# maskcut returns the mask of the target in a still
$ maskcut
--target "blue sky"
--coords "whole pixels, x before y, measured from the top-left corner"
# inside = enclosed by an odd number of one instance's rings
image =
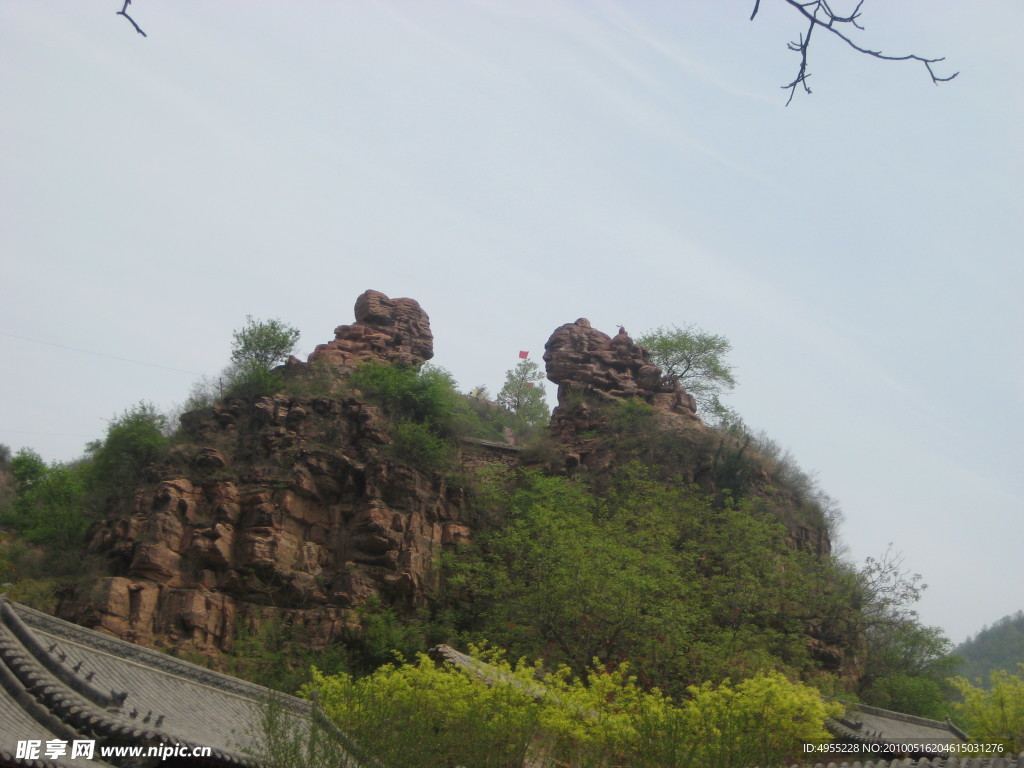
[[[873,62],[821,37],[811,51],[812,94],[783,107],[797,61],[784,47],[803,27],[790,8],[771,0],[750,23],[751,2],[459,0],[295,3],[135,0],[131,12],[150,37],[143,39],[115,14],[120,2],[0,2],[0,286],[0,356],[0,442],[67,461],[104,432],[106,420],[143,398],[167,409],[183,399],[197,376],[215,374],[228,360],[232,332],[249,315],[280,318],[300,328],[303,355],[350,321],[355,297],[368,288],[417,299],[431,316],[437,358],[464,385],[497,388],[523,348],[538,359],[553,328],[582,316],[606,331],[692,323],[730,338],[739,386],[730,401],[749,423],[787,447],[844,509],[851,558],[879,556],[891,541],[929,585],[920,614],[956,641],[1024,605],[1024,581],[1011,576],[1022,548],[1022,263],[1024,70],[1017,39],[1024,7],[1011,1],[864,3],[862,41],[889,51],[945,55],[958,80],[935,88],[920,65]]]

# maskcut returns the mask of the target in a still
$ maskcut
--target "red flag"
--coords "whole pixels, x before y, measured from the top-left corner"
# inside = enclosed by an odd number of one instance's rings
[[[519,350],[519,358],[522,359],[526,359],[530,356],[529,355],[528,351]]]

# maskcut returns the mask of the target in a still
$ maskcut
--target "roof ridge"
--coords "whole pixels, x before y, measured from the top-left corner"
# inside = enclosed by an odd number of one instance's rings
[[[950,723],[946,721],[941,721],[910,714],[897,712],[877,707],[861,704],[842,702],[856,710],[864,713],[885,716],[891,719],[922,725],[929,725],[945,729],[949,729]]]
[[[121,660],[139,664],[179,678],[183,678],[249,699],[259,699],[271,693],[271,689],[197,665],[174,656],[84,627],[14,602],[10,603],[15,612],[29,627],[114,656]],[[296,697],[283,694],[292,709],[303,709],[306,703]]]
[[[10,690],[11,677],[23,694],[20,698],[22,707],[28,709],[33,718],[53,732],[55,726],[79,738],[83,736],[101,739],[130,739],[136,743],[176,743],[193,748],[209,746],[170,732],[148,727],[148,721],[154,714],[151,710],[141,723],[122,711],[105,709],[83,695],[57,676],[24,646],[21,638],[15,636],[4,609],[25,607],[2,598],[0,602],[0,612],[4,619],[0,624],[0,683]],[[247,764],[245,757],[227,749],[212,747],[212,754],[230,765],[242,766]],[[129,693],[117,694],[112,693],[121,705],[128,698]],[[23,629],[30,635],[31,623],[27,622]],[[156,713],[157,724],[163,720],[163,716]],[[97,638],[109,639],[95,632]],[[140,712],[133,707],[133,715]]]
[[[92,672],[85,678],[79,677],[77,673],[81,665],[81,660],[76,668],[70,669],[63,663],[65,656],[62,651],[60,660],[53,656],[56,643],[49,648],[45,647],[38,637],[31,632],[12,607],[12,602],[3,597],[0,601],[0,619],[31,656],[35,658],[43,667],[58,679],[95,704],[109,710],[118,708],[127,694],[111,690],[109,695],[91,682]]]

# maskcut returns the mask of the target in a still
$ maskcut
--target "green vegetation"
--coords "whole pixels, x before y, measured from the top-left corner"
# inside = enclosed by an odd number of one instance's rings
[[[817,692],[774,673],[757,675],[741,683],[690,687],[678,701],[639,684],[627,665],[593,666],[580,678],[564,667],[547,674],[539,663],[510,665],[501,655],[472,650],[490,662],[482,678],[448,666],[438,667],[422,654],[415,663],[392,663],[359,680],[347,675],[327,676],[318,673],[304,692],[314,697],[327,716],[345,732],[357,757],[365,763],[410,768],[461,765],[477,768],[511,768],[528,759],[535,766],[670,768],[694,765],[730,767],[780,765],[796,756],[804,743],[829,740],[823,720],[840,712],[838,705],[825,703]]]
[[[278,391],[282,385],[282,379],[273,369],[288,358],[301,336],[299,331],[277,319],[257,320],[247,315],[246,324],[242,329],[234,332],[231,359],[234,366],[230,371],[230,383],[229,390],[232,394],[251,397],[268,394]]]
[[[792,458],[763,433],[755,434],[721,404],[720,395],[734,384],[724,339],[691,329],[661,330],[640,341],[658,347],[666,373],[705,398],[706,413],[720,428],[680,434],[645,401],[605,402],[585,392],[571,393],[592,418],[591,440],[610,458],[597,473],[581,463],[571,477],[498,465],[469,471],[456,462],[460,437],[503,440],[510,429],[521,441],[523,466],[558,466],[563,463],[542,428],[547,417],[538,365],[525,360],[509,373],[497,402],[458,393],[452,374],[438,367],[361,363],[345,381],[329,368],[308,369],[288,382],[272,369],[293,347],[298,332],[280,322],[249,319],[236,338],[225,395],[253,396],[282,391],[291,398],[359,397],[380,407],[389,436],[380,453],[422,471],[444,473],[465,497],[466,520],[474,526],[473,543],[447,549],[435,563],[442,588],[427,608],[407,609],[382,601],[355,609],[359,627],[347,641],[313,653],[307,636],[281,619],[254,621],[255,637],[242,630],[225,661],[231,672],[289,692],[308,682],[310,664],[325,670],[316,690],[356,723],[360,706],[380,717],[429,713],[420,724],[397,730],[414,736],[422,725],[437,738],[433,759],[504,765],[528,748],[577,765],[653,765],[769,763],[789,747],[740,747],[752,721],[797,696],[781,691],[793,679],[891,709],[938,718],[948,712],[949,643],[937,629],[922,626],[911,608],[924,587],[890,552],[859,569],[823,551],[825,531],[834,535],[839,510]],[[168,455],[167,422],[153,406],[142,402],[110,421],[106,436],[74,464],[47,465],[33,452],[0,453],[0,462],[15,494],[0,510],[0,524],[15,535],[0,548],[0,578],[14,583],[16,596],[42,606],[53,598],[58,580],[82,578],[88,565],[76,556],[91,523],[140,485],[158,479],[150,468]],[[408,658],[442,640],[462,647],[487,640],[519,657],[543,660],[545,703],[417,665],[386,665],[395,649]],[[278,464],[290,464],[302,450],[328,451],[350,433],[336,406],[322,401],[307,409],[308,443],[281,451]],[[854,690],[842,690],[833,659],[860,657],[866,650],[864,675]],[[221,398],[222,385],[206,380],[194,389],[190,405],[207,407]],[[226,451],[235,463],[266,458],[266,449],[251,441]],[[487,758],[462,751],[453,733],[478,733]],[[507,671],[533,679],[541,670],[531,666]],[[244,409],[235,408],[236,430],[246,432]],[[700,733],[710,752],[684,740]],[[466,707],[451,703],[467,684]],[[383,709],[388,698],[408,714]],[[289,487],[278,475],[274,487]]]
[[[483,496],[493,504],[486,516],[496,524],[473,545],[445,559],[446,585],[453,600],[475,606],[454,629],[462,640],[490,639],[517,655],[534,656],[581,671],[594,657],[605,663],[629,659],[640,679],[674,692],[685,685],[747,676],[772,669],[810,673],[813,665],[807,654],[803,612],[840,612],[840,606],[817,605],[836,598],[829,588],[830,568],[812,555],[788,548],[783,527],[749,502],[716,504],[713,498],[694,489],[654,479],[636,463],[617,472],[598,496],[582,484],[533,472],[520,472]]]
[[[941,719],[949,714],[946,679],[958,664],[958,659],[950,654],[951,644],[939,628],[922,626],[912,607],[926,587],[918,574],[908,574],[903,570],[901,557],[891,546],[880,558],[868,558],[864,566],[856,575],[855,598],[860,606],[860,627],[867,643],[866,664],[857,693],[867,702],[888,709]]]
[[[731,344],[726,337],[707,333],[692,324],[682,328],[676,326],[658,328],[639,337],[636,342],[649,350],[652,362],[661,368],[665,377],[679,382],[696,400],[699,415],[710,423],[720,423],[730,420],[733,414],[722,402],[721,396],[731,391],[736,383],[732,370],[725,358],[731,350]]]
[[[482,399],[479,388],[476,396],[463,395],[457,391],[454,379],[449,372],[436,366],[406,367],[371,361],[359,365],[348,379],[347,386],[358,391],[370,401],[382,407],[392,420],[390,432],[392,443],[387,449],[391,456],[428,471],[450,471],[454,464],[454,443],[461,437],[475,437],[504,442],[504,432],[507,428],[526,436],[538,422]],[[524,413],[532,413],[524,400]]]
[[[38,454],[28,449],[21,449],[10,462],[16,495],[6,512],[0,515],[0,525],[16,530],[26,542],[33,545],[46,544],[63,553],[81,542],[90,521],[82,514],[82,504],[87,490],[81,470],[57,464],[47,465]]]
[[[962,677],[956,677],[950,681],[964,699],[954,706],[963,724],[975,743],[984,744],[999,744],[1003,753],[1017,754],[1024,750],[1024,664],[1018,664],[1018,674],[1012,674],[1005,670],[996,671],[991,674],[988,687],[982,686],[980,680],[975,685]]]
[[[973,637],[969,638],[955,649],[955,654],[963,660],[957,671],[960,675],[970,680],[980,678],[984,681],[993,671],[1011,669],[1024,657],[1024,611],[1018,611],[1014,614],[1003,617],[990,627],[985,627]]]
[[[109,422],[105,439],[88,444],[86,457],[74,463],[48,465],[33,451],[24,448],[10,460],[9,469],[13,478],[15,496],[0,513],[0,525],[18,535],[0,547],[0,571],[6,571],[12,580],[15,598],[43,609],[51,609],[58,582],[86,577],[93,563],[78,554],[90,525],[103,513],[109,501],[143,481],[147,467],[165,454],[167,441],[163,433],[164,418],[152,405],[140,403]]]
[[[505,382],[497,397],[496,403],[513,414],[522,427],[531,427],[547,422],[550,416],[550,410],[547,405],[543,385],[538,383],[544,380],[544,375],[537,363],[524,358],[512,369],[507,372]]]
[[[141,402],[109,422],[105,440],[91,442],[87,447],[88,460],[84,467],[90,491],[100,497],[102,501],[130,490],[143,480],[145,469],[165,455],[168,443],[165,433],[167,425],[166,417],[151,404]]]
[[[459,397],[452,375],[443,369],[428,364],[420,367],[392,365],[371,361],[359,365],[348,379],[348,386],[360,391],[366,398],[382,407],[394,418],[408,420],[427,425],[437,434],[450,433],[453,429],[453,423],[459,408]]]

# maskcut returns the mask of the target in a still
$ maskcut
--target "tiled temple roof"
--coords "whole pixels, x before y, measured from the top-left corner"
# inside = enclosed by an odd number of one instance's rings
[[[968,741],[967,735],[950,722],[939,721],[858,704],[848,706],[847,715],[828,721],[829,730],[839,739],[865,744],[901,743],[906,744],[934,744],[938,745],[963,744]]]
[[[310,716],[308,703],[183,661],[43,614],[0,597],[0,764],[28,768],[104,768],[97,748],[96,759],[27,760],[15,757],[18,740],[66,740],[95,739],[99,745],[175,745],[211,748],[208,765],[244,767],[253,764],[245,752],[252,739],[251,729],[269,695],[276,696],[286,708],[305,719]]]

